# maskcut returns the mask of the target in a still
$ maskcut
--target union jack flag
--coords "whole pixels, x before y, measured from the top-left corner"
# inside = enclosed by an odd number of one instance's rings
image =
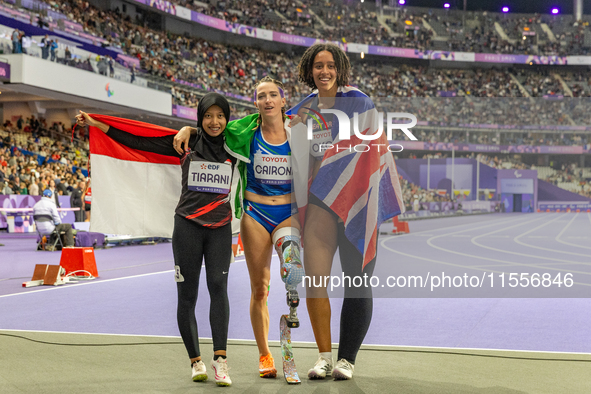
[[[363,256],[363,268],[376,256],[377,237],[379,225],[385,220],[403,213],[404,207],[398,174],[392,153],[388,149],[389,143],[384,132],[376,140],[365,140],[358,137],[352,130],[348,130],[349,139],[339,139],[339,130],[337,117],[333,117],[332,138],[332,148],[326,149],[318,172],[311,184],[307,179],[298,181],[297,176],[309,175],[308,157],[303,157],[309,153],[310,141],[301,139],[306,125],[299,125],[290,130],[292,142],[292,164],[296,175],[295,187],[305,189],[305,194],[300,190],[294,190],[300,212],[306,208],[308,191],[326,204],[344,223],[346,237]],[[337,109],[347,114],[352,129],[357,117],[358,131],[362,134],[368,136],[376,134],[380,126],[378,113],[372,100],[360,90],[350,86],[339,88],[333,109]],[[288,115],[315,113],[310,108],[318,94],[316,90],[288,112]]]

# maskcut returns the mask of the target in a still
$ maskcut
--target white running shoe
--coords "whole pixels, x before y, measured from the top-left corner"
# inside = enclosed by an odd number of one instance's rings
[[[196,382],[199,381],[204,381],[208,378],[205,365],[201,360],[192,364],[192,380]]]
[[[228,371],[227,359],[220,357],[218,357],[216,361],[215,354],[213,359],[211,365],[214,371],[216,384],[219,386],[230,386],[232,382],[229,376]]]
[[[332,360],[328,360],[321,355],[319,355],[318,359],[314,366],[308,372],[308,379],[323,379],[327,376],[331,377],[333,367]]]
[[[338,360],[332,372],[332,377],[336,380],[346,380],[352,378],[354,369],[354,365],[349,362],[345,358]]]

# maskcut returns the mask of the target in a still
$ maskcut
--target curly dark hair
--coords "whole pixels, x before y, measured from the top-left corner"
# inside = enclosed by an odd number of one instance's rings
[[[269,82],[273,83],[279,87],[282,91],[285,91],[284,85],[281,81],[274,79],[270,76],[266,76],[259,80],[255,87],[255,93],[256,95],[256,90],[260,84],[267,82]],[[282,106],[281,110],[283,119],[287,118],[286,111],[286,107]],[[261,125],[262,119],[260,112],[259,115],[257,119],[257,123]],[[286,100],[285,94],[284,92],[283,96]]]
[[[307,49],[302,57],[298,66],[299,74],[298,80],[304,83],[313,89],[317,89],[312,74],[314,60],[317,54],[323,51],[329,51],[333,56],[337,73],[337,80],[336,82],[338,87],[346,86],[348,83],[350,75],[351,66],[348,58],[344,51],[335,44],[327,43],[320,43],[312,46]]]

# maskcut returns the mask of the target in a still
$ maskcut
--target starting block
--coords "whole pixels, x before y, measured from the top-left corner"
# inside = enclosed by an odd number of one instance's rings
[[[240,234],[238,236],[237,244],[233,244],[232,247],[233,252],[234,256],[235,257],[244,255],[244,249]]]
[[[62,252],[60,262],[60,266],[64,268],[66,272],[66,275],[74,274],[76,276],[97,277],[99,276],[97,270],[94,249],[91,247],[68,247],[62,249]]]
[[[31,281],[23,282],[22,287],[31,287],[43,285],[53,285],[55,286],[65,284],[66,282],[63,277],[65,274],[65,269],[58,265],[53,265],[37,264],[35,267],[33,276]]]

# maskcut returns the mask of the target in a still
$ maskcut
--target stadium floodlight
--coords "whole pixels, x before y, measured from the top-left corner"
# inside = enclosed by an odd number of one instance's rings
[[[406,4],[406,0],[399,0],[398,3],[400,5],[404,5]]]
[[[450,7],[450,3],[445,3],[443,6],[444,8],[449,9]]]
[[[508,6],[504,6],[503,8],[502,6],[502,11],[503,13],[507,13],[509,12],[509,8]]]
[[[559,13],[559,9],[557,8],[552,8],[551,12],[554,16],[555,15]]]

